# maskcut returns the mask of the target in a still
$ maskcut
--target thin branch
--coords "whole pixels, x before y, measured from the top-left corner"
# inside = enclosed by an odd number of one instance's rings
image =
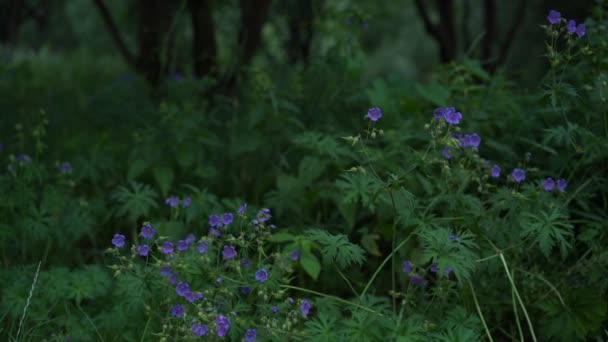
[[[132,53],[130,52],[123,39],[118,28],[111,15],[109,10],[103,1],[104,0],[93,0],[93,2],[97,8],[101,16],[106,27],[110,33],[119,51],[128,65],[135,68],[135,60]]]
[[[424,4],[423,0],[415,0],[415,4],[419,14],[423,21],[426,31],[432,36],[441,44],[441,36],[437,27],[437,26],[432,23],[429,16]]]

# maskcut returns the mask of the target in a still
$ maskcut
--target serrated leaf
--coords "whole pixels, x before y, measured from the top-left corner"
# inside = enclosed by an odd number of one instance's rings
[[[320,262],[316,256],[309,252],[303,252],[300,258],[300,262],[304,271],[314,279],[317,280],[321,270],[321,266]]]

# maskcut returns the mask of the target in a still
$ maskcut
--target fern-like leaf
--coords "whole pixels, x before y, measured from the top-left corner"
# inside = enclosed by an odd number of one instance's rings
[[[321,246],[321,250],[325,264],[330,264],[334,262],[340,269],[344,269],[354,263],[361,265],[365,260],[365,251],[359,246],[350,242],[347,236],[342,234],[333,235],[325,231],[317,229],[310,229],[305,232],[305,236],[309,239],[315,242]]]

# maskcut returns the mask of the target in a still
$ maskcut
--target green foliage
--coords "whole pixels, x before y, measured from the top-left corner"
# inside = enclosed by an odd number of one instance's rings
[[[347,236],[342,234],[334,235],[331,234],[326,231],[318,229],[309,229],[304,232],[304,236],[318,244],[320,247],[323,260],[325,264],[336,264],[340,269],[344,269],[350,266],[354,263],[361,265],[365,260],[365,251],[360,247],[350,242],[349,241]]]

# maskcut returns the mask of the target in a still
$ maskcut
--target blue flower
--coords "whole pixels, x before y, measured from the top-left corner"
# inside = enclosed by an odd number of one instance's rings
[[[190,292],[190,288],[188,283],[184,282],[179,282],[176,287],[176,292],[180,297],[184,297],[186,294]]]
[[[194,293],[195,292],[188,291],[184,296],[184,297],[188,302],[193,303],[198,300],[204,298],[204,296],[202,293],[198,292]]]
[[[280,311],[279,310],[278,306],[273,306],[272,309],[273,314],[277,315],[276,314]]]
[[[209,216],[209,220],[208,221],[211,227],[216,227],[221,226],[221,221],[219,216],[214,214]]]
[[[553,10],[550,10],[548,15],[547,18],[547,19],[551,25],[559,24],[559,23],[561,19],[561,13],[557,11]]]
[[[437,272],[439,268],[438,269],[438,264],[434,263],[433,263],[430,268],[430,272],[433,273],[437,273]]]
[[[296,250],[291,253],[291,258],[294,262],[295,261],[299,260],[300,256],[300,251],[298,250]]]
[[[245,337],[244,337],[246,342],[253,342],[255,341],[257,336],[256,335],[256,330],[254,329],[248,329],[246,332]]]
[[[501,172],[501,168],[497,165],[493,165],[493,166],[490,171],[490,174],[492,178],[497,178],[499,177]]]
[[[241,290],[241,293],[245,295],[249,295],[251,292],[251,288],[249,287],[241,287],[240,292]]]
[[[187,251],[189,247],[189,245],[187,241],[183,240],[179,240],[177,244],[177,247],[178,251]]]
[[[376,122],[382,117],[382,112],[380,108],[378,107],[373,107],[368,110],[367,116],[371,121]]]
[[[146,256],[148,255],[150,251],[150,247],[149,246],[144,244],[145,245],[142,245],[138,246],[138,254],[141,256]]]
[[[191,204],[191,198],[189,197],[187,197],[183,199],[182,203],[182,207],[184,208],[188,208]]]
[[[573,20],[569,20],[567,26],[567,30],[571,33],[575,33],[576,31],[576,22]]]
[[[268,278],[269,274],[267,270],[263,269],[261,269],[256,272],[255,277],[258,282],[266,282]]]
[[[512,173],[512,176],[514,180],[518,183],[522,182],[526,178],[526,174],[524,170],[517,168],[515,168]]]
[[[410,273],[412,271],[412,267],[413,263],[409,260],[407,260],[403,262],[403,272],[406,273]]]
[[[425,286],[428,282],[427,280],[422,277],[418,276],[414,276],[410,278],[410,282],[412,285],[421,286],[419,287]]]
[[[143,224],[141,231],[141,236],[145,239],[150,239],[154,238],[155,232],[155,231],[153,227],[150,223],[147,222]]]
[[[172,306],[171,313],[172,315],[178,318],[180,318],[184,316],[185,311],[183,306],[179,304]]]
[[[233,214],[231,213],[223,213],[221,217],[221,221],[224,226],[226,226],[232,223],[233,221]]]
[[[160,267],[161,275],[164,277],[169,277],[172,271],[170,267],[165,265]]]
[[[244,203],[244,204],[240,206],[237,212],[239,214],[244,214],[247,208],[247,203]]]
[[[204,254],[208,252],[209,245],[207,241],[201,240],[198,244],[197,249],[200,254]]]
[[[456,125],[459,124],[463,117],[461,113],[456,111],[454,107],[450,107],[445,109],[444,115],[445,121],[452,125]]]
[[[191,234],[188,234],[185,240],[188,244],[190,244],[196,241],[196,236],[194,234],[190,233]]]
[[[124,235],[118,233],[113,236],[112,243],[116,248],[120,248],[124,247],[126,238],[125,237]]]
[[[199,324],[193,324],[192,329],[193,333],[197,336],[202,336],[206,335],[208,329],[207,325]]]
[[[226,316],[221,315],[220,314],[216,320],[216,331],[218,336],[221,337],[225,337],[228,332],[229,331],[231,322],[230,321]]]
[[[179,202],[179,197],[174,195],[171,196],[165,200],[165,202],[169,207],[173,208],[178,206]]]
[[[234,246],[224,246],[222,253],[223,257],[228,260],[235,258],[237,254],[236,250]]]
[[[312,306],[308,300],[304,300],[300,307],[301,312],[304,317],[307,317],[312,307]]]
[[[576,28],[576,33],[579,38],[582,38],[586,33],[586,29],[584,24],[578,24]]]
[[[161,247],[161,249],[162,253],[167,254],[165,255],[172,254],[174,250],[173,243],[169,241],[165,241]]]
[[[544,190],[549,192],[554,190],[555,186],[555,181],[551,178],[549,177],[544,181],[543,186]]]
[[[565,192],[565,190],[567,186],[567,181],[565,179],[561,178],[562,179],[558,179],[557,184],[557,188],[559,192]]]
[[[451,159],[452,157],[451,153],[450,155],[451,148],[446,146],[442,151],[442,153],[443,157],[447,159]]]

